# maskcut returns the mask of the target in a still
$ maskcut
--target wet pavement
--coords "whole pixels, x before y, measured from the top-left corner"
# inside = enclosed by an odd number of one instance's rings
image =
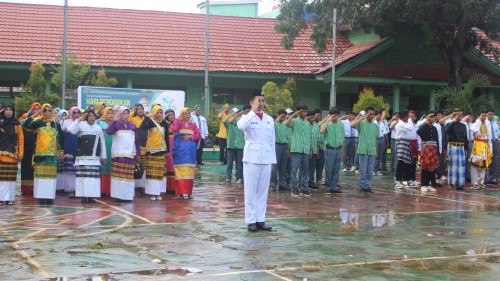
[[[64,195],[58,195],[53,206],[39,206],[33,198],[18,197],[14,206],[0,206],[0,280],[286,280],[451,280],[498,280],[500,273],[500,187],[479,191],[457,192],[444,187],[436,193],[422,194],[415,190],[395,191],[391,175],[374,177],[374,195],[361,195],[357,189],[357,176],[352,173],[341,173],[341,184],[345,194],[325,197],[322,190],[314,190],[312,198],[292,198],[289,191],[270,191],[267,223],[275,228],[273,232],[248,233],[244,223],[243,184],[225,183],[225,172],[222,166],[207,165],[202,167],[197,176],[193,200],[178,199],[171,195],[166,195],[163,201],[151,201],[148,196],[137,193],[133,203],[118,203],[110,198],[101,198],[94,204],[81,204],[79,199],[70,199]]]

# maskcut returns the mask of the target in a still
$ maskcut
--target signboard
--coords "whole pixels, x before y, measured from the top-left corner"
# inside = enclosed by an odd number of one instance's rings
[[[94,105],[99,102],[104,102],[106,106],[113,107],[116,105],[123,106],[130,108],[137,104],[142,104],[145,109],[148,113],[155,104],[160,104],[164,110],[169,109],[174,109],[176,116],[179,116],[180,110],[184,107],[185,101],[185,92],[178,90],[152,90],[140,89],[118,88],[93,87],[85,86],[80,86],[78,89],[78,107],[85,109],[90,105]]]

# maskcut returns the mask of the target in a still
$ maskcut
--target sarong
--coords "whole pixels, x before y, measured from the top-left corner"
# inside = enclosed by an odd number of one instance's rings
[[[465,183],[466,174],[465,155],[464,146],[455,146],[449,145],[448,148],[449,165],[448,170],[448,184],[456,186],[463,186]]]
[[[148,154],[146,157],[146,180],[145,193],[147,194],[159,196],[161,192],[166,192],[167,183],[166,180],[166,167],[165,169],[166,155],[164,154],[156,155],[152,155]]]
[[[0,162],[0,201],[14,201],[16,193],[16,187],[18,164],[14,162],[13,163],[9,162]]]
[[[192,141],[183,141],[182,137],[187,134],[183,133],[178,133],[180,134],[175,135],[172,149],[173,153],[173,160],[175,173],[176,185],[176,195],[188,194],[192,194],[193,189],[194,179],[196,168],[196,142]]]
[[[439,167],[439,154],[438,149],[436,145],[424,145],[421,152],[419,160],[420,165],[421,169],[429,171],[433,171]]]
[[[135,165],[133,159],[123,158],[112,158],[111,184],[111,197],[123,200],[133,200],[135,189],[134,175],[134,171]]]
[[[410,140],[399,139],[401,140],[397,140],[397,160],[409,164],[413,164],[414,162],[414,157],[413,157],[410,145]]]
[[[100,170],[100,166],[78,165],[76,168],[76,180],[75,197],[100,197],[101,194],[100,189],[100,177],[101,175]]]
[[[57,162],[53,161],[54,162],[38,162],[34,164],[34,197],[40,199],[54,199],[55,197],[56,186],[57,170]]]
[[[488,142],[480,140],[475,140],[473,144],[473,147],[471,153],[470,159],[471,165],[476,167],[479,169],[486,169],[491,166],[492,159],[492,155]]]

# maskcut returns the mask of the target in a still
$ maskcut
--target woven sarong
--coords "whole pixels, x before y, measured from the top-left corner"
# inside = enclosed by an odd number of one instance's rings
[[[101,174],[100,173],[101,168],[99,167],[101,166],[80,165],[76,166],[76,177],[79,178],[100,178]]]
[[[57,177],[57,163],[45,162],[37,162],[39,163],[35,163],[34,170],[34,176],[35,178],[44,179],[56,179]]]
[[[112,161],[112,165],[111,176],[112,178],[116,178],[124,180],[128,180],[133,181],[134,179],[134,172],[135,164],[133,163],[129,163],[114,161]]]
[[[449,145],[448,148],[449,165],[448,172],[448,185],[463,186],[465,183],[466,174],[465,157],[465,151],[463,146],[455,146]]]
[[[17,178],[18,163],[2,162],[0,162],[0,181],[5,182],[16,182]]]
[[[397,141],[397,160],[409,164],[413,164],[414,162],[414,157],[413,157],[410,145],[410,140],[407,140],[401,139]]]
[[[166,155],[165,154],[162,154],[158,155],[146,155],[146,179],[161,180],[165,177],[166,173],[166,158],[165,160]]]
[[[436,145],[423,145],[419,160],[420,165],[423,170],[429,171],[433,171],[439,167],[439,156],[438,149]]]

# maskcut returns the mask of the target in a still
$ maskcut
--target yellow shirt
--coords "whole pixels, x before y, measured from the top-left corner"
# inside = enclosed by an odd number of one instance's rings
[[[219,114],[219,125],[220,123],[219,129],[219,133],[218,131],[217,137],[225,139],[227,139],[227,131],[225,126],[224,123],[229,117],[229,114],[223,112]]]

